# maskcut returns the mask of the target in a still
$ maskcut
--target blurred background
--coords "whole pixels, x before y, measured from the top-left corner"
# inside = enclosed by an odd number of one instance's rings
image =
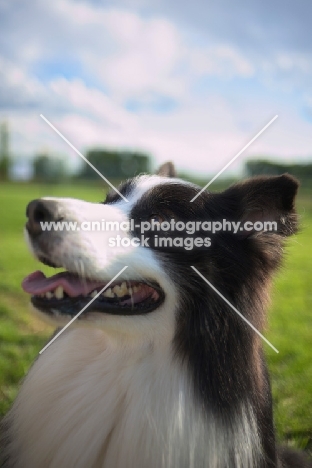
[[[59,136],[40,117],[41,113],[113,183],[142,172],[151,172],[167,159],[174,162],[181,176],[204,185],[236,155],[276,114],[279,118],[208,189],[220,190],[235,180],[251,175],[289,172],[299,178],[301,185],[298,201],[302,232],[288,243],[286,261],[274,284],[267,336],[280,351],[278,355],[266,348],[272,378],[276,426],[280,440],[312,451],[312,259],[312,40],[311,27],[312,3],[306,0],[296,2],[268,1],[154,0],[76,1],[72,0],[36,1],[0,0],[0,244],[0,415],[6,412],[17,392],[18,384],[52,330],[33,317],[28,308],[28,299],[19,286],[23,277],[41,267],[29,254],[23,240],[26,204],[32,199],[43,196],[66,196],[101,201],[108,187]],[[42,267],[46,274],[51,274],[51,268]]]

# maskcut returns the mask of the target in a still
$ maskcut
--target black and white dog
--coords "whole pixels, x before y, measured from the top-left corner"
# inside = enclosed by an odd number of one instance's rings
[[[262,340],[196,272],[200,272],[259,332],[263,330],[271,276],[280,264],[284,239],[296,231],[298,225],[293,203],[299,183],[289,175],[253,178],[233,186],[221,193],[203,193],[191,202],[200,191],[199,187],[176,178],[172,164],[167,162],[154,176],[143,175],[128,181],[118,189],[128,202],[115,192],[109,193],[104,203],[94,204],[72,199],[46,198],[30,202],[27,211],[26,233],[31,250],[41,262],[67,270],[49,278],[37,271],[24,280],[23,289],[31,294],[34,307],[56,324],[64,325],[94,298],[105,285],[126,266],[122,273],[39,357],[24,380],[18,396],[3,424],[5,431],[4,466],[22,468],[253,468],[309,466],[300,456],[277,450],[274,433],[270,385],[262,348]],[[197,231],[190,235],[195,248],[157,244],[157,236],[187,238],[174,228],[148,232],[148,241],[135,245],[129,241],[140,236],[136,229],[144,222],[164,222],[197,222]],[[41,223],[67,221],[81,223],[94,220],[108,220],[128,224],[120,238],[130,242],[110,247],[113,232],[59,231],[44,231]],[[239,229],[236,233],[222,230],[207,236],[201,221],[219,222],[225,219],[232,222],[276,221],[276,231]]]

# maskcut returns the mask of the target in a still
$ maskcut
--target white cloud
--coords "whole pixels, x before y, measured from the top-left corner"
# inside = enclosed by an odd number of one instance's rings
[[[164,19],[144,19],[132,13],[113,10],[107,13],[103,20],[116,48],[113,53],[107,55],[102,58],[97,54],[89,54],[85,59],[117,99],[133,97],[143,98],[150,93],[164,94],[174,98],[183,98],[196,79],[202,76],[220,76],[228,79],[236,75],[246,77],[253,74],[253,68],[251,64],[243,55],[229,45],[218,45],[206,47],[199,47],[188,43],[187,38],[177,28],[174,24]]]
[[[227,77],[235,75],[249,76],[254,70],[244,55],[228,44],[202,47],[189,43],[189,37],[171,21],[163,17],[144,17],[124,9],[106,8],[68,0],[57,0],[51,4],[46,4],[46,11],[57,24],[60,37],[56,37],[55,47],[61,51],[63,46],[59,39],[68,31],[69,42],[65,44],[67,53],[73,51],[72,55],[79,58],[82,62],[113,95],[115,99],[126,99],[130,97],[145,99],[147,95],[155,93],[168,95],[175,98],[180,98],[186,95],[193,80],[203,75],[214,75]],[[36,56],[36,46],[32,44],[24,49],[24,56]],[[48,43],[50,38],[43,36],[43,41]],[[51,53],[48,46],[47,51]]]
[[[87,87],[82,80],[74,80],[70,81],[63,78],[54,80],[50,84],[51,91],[63,101],[67,102],[67,106],[71,111],[75,110],[79,113],[86,114],[101,122],[103,126],[111,128],[120,128],[124,131],[128,130],[131,131],[136,125],[136,117],[128,112],[120,105],[114,102],[115,101],[97,89]]]
[[[189,51],[189,61],[195,72],[199,75],[217,75],[222,77],[231,78],[236,75],[244,77],[248,77],[252,76],[254,72],[254,68],[250,62],[239,52],[235,48],[228,45],[218,45],[214,47],[211,46],[201,50],[191,49]]]

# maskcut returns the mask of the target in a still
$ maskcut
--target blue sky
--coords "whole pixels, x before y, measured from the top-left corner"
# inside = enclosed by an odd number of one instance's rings
[[[186,1],[170,0],[87,1],[59,0],[48,2],[33,0],[29,2],[4,0],[0,4],[1,31],[0,46],[0,119],[10,121],[12,154],[26,159],[43,150],[62,155],[73,168],[79,164],[78,157],[38,116],[41,112],[82,152],[93,146],[138,149],[152,154],[156,165],[171,158],[180,169],[208,175],[220,169],[277,113],[280,117],[240,158],[232,170],[239,170],[246,159],[262,155],[294,161],[312,161],[312,36],[309,22],[312,14],[312,3],[308,1],[291,2],[264,0],[260,2],[222,0],[218,2],[207,0]]]

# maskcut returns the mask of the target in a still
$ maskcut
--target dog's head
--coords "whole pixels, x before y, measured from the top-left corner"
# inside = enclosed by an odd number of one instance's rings
[[[163,335],[172,338],[179,308],[188,303],[190,311],[197,303],[199,311],[201,301],[212,301],[215,294],[199,275],[198,271],[237,307],[241,307],[241,302],[256,285],[260,289],[266,286],[270,274],[279,264],[283,239],[296,231],[297,223],[294,208],[294,200],[298,186],[297,180],[288,175],[252,178],[234,185],[221,193],[200,192],[200,187],[176,178],[172,163],[167,163],[160,168],[157,175],[143,175],[127,181],[118,188],[118,192],[111,191],[103,203],[89,203],[75,199],[44,198],[30,202],[27,208],[26,236],[32,252],[43,263],[66,270],[47,279],[41,272],[35,272],[23,281],[24,290],[32,295],[32,302],[35,308],[56,320],[64,322],[84,309],[78,320],[128,333],[135,331],[149,335],[154,332],[156,322],[160,325]],[[88,306],[89,302],[106,286],[105,290]],[[268,229],[268,222],[273,222],[273,230]],[[49,223],[59,223],[53,226],[49,228]],[[123,269],[122,273],[110,282]]]

